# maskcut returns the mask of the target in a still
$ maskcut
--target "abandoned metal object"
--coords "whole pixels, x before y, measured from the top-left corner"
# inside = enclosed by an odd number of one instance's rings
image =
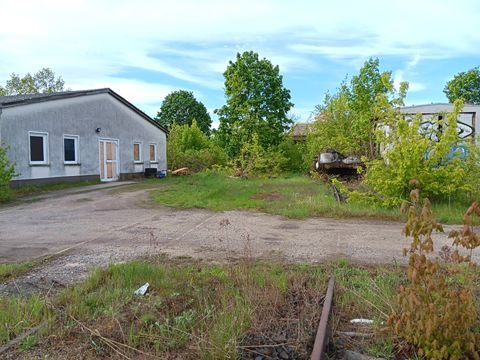
[[[350,164],[359,165],[361,162],[359,158],[355,156],[349,156],[345,158],[341,161],[345,164]]]
[[[311,356],[311,360],[321,360],[326,358],[324,353],[326,345],[328,341],[328,332],[329,318],[331,311],[333,299],[333,295],[335,284],[335,278],[336,277],[332,276],[329,281],[327,291],[323,305],[322,312],[313,348]]]
[[[338,204],[345,202],[345,199],[341,194],[339,190],[336,186],[336,185],[332,183],[332,190],[336,199]]]
[[[138,296],[144,296],[148,291],[150,286],[151,285],[147,282],[135,291],[134,294]]]
[[[314,161],[314,166],[315,170],[321,173],[348,176],[358,176],[358,168],[362,166],[362,164],[359,158],[353,155],[349,156],[345,156],[338,152],[332,149],[328,149],[324,152],[322,152],[315,156]]]

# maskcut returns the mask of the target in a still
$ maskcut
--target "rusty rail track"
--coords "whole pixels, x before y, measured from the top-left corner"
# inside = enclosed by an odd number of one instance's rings
[[[336,277],[332,276],[329,281],[329,282],[324,302],[321,316],[314,344],[313,350],[311,356],[311,360],[323,360],[327,358],[325,352],[325,348],[328,342],[328,333],[329,319],[331,311],[333,301],[333,297],[335,284],[335,278]]]

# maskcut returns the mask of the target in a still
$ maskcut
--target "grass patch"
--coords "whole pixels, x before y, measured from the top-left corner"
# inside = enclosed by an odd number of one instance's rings
[[[284,342],[288,340],[289,344],[280,346],[302,358],[306,357],[311,349],[311,334],[319,323],[319,302],[325,290],[328,277],[324,269],[311,266],[300,266],[261,262],[255,263],[250,261],[227,265],[205,265],[183,261],[179,264],[161,258],[155,261],[135,261],[127,264],[113,265],[103,270],[96,270],[83,284],[59,293],[54,301],[59,323],[55,335],[55,339],[76,339],[78,347],[84,347],[84,356],[97,357],[113,355],[108,340],[122,344],[119,350],[130,357],[144,351],[164,358],[173,357],[203,359],[236,358],[251,351],[250,344],[261,346],[264,334],[269,336],[269,343]],[[134,296],[134,290],[147,281],[151,284],[151,290],[145,297]],[[291,319],[292,333],[282,335],[285,339],[275,340],[276,331],[287,328],[284,318]],[[81,336],[87,327],[93,331]],[[48,347],[56,346],[57,341]]]
[[[10,279],[28,271],[29,270],[35,266],[34,262],[20,262],[16,263],[10,263],[0,264],[0,282],[4,282]]]
[[[252,209],[290,218],[302,219],[315,216],[321,216],[343,218],[353,217],[392,220],[400,220],[404,219],[397,208],[388,208],[373,204],[348,203],[338,204],[333,195],[330,188],[323,182],[303,176],[295,175],[269,179],[246,179],[232,178],[216,172],[205,172],[183,177],[168,177],[161,182],[161,189],[153,192],[153,199],[160,204],[181,208],[204,208],[216,211],[222,211],[240,209]],[[443,223],[461,223],[462,215],[467,207],[464,201],[451,204],[433,204],[433,211]]]
[[[0,297],[0,344],[4,344],[20,335],[30,328],[38,325],[43,321],[51,318],[50,314],[42,297],[37,295],[26,298],[18,296],[12,297]],[[25,345],[31,344],[34,338],[26,340]]]
[[[394,309],[397,289],[405,280],[404,270],[399,267],[361,267],[342,261],[327,265],[292,264],[246,260],[224,265],[205,264],[188,260],[173,260],[162,258],[111,265],[107,268],[95,270],[82,284],[60,291],[47,301],[38,296],[27,298],[16,297],[0,299],[0,344],[3,344],[27,329],[45,320],[49,326],[43,332],[24,340],[18,347],[24,351],[31,349],[53,358],[60,354],[65,358],[72,357],[80,353],[86,358],[141,357],[146,353],[163,358],[202,359],[271,357],[278,358],[283,351],[291,358],[309,358],[321,311],[323,297],[330,274],[336,275],[336,285],[332,329],[339,337],[341,332],[375,332],[375,337],[348,339],[343,342],[345,348],[384,358],[394,358],[409,349],[396,338],[385,322]],[[374,325],[366,328],[350,324],[352,318],[374,319]],[[137,297],[132,292],[145,282],[152,284],[148,295]]]

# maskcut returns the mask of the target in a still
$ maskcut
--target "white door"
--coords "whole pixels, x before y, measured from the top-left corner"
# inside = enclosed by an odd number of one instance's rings
[[[100,147],[99,151],[100,155],[100,177],[101,181],[113,181],[118,180],[119,171],[118,160],[118,140],[100,140]]]

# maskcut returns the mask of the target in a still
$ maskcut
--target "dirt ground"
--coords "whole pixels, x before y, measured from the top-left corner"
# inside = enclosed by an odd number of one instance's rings
[[[66,284],[83,279],[91,267],[105,265],[138,257],[160,254],[189,257],[217,261],[245,256],[265,258],[276,258],[288,261],[319,262],[331,259],[347,259],[353,262],[379,264],[406,261],[401,255],[402,251],[410,242],[402,236],[402,224],[382,221],[346,220],[315,218],[304,220],[293,220],[257,212],[243,211],[232,211],[217,213],[201,209],[179,210],[154,204],[150,199],[149,190],[141,189],[135,184],[107,189],[97,186],[97,190],[87,192],[65,191],[22,202],[13,206],[0,208],[0,262],[21,261],[62,252],[31,272],[18,279],[25,286],[49,286],[50,282]],[[445,234],[437,234],[437,249],[449,242]]]

